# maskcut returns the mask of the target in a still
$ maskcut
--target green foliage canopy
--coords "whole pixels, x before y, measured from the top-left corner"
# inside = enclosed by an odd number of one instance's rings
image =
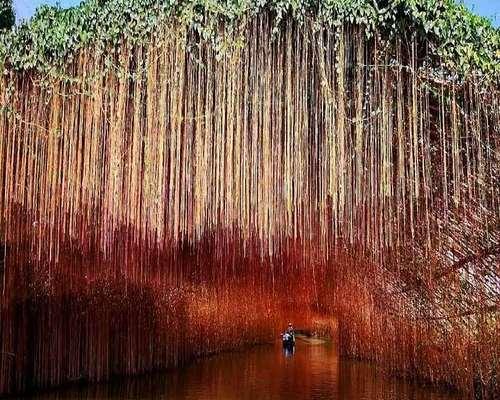
[[[13,8],[12,0],[0,0],[0,30],[9,29],[13,27],[15,23],[15,16]]]
[[[276,28],[285,17],[291,17],[301,22],[309,17],[319,25],[336,29],[346,23],[364,26],[368,38],[377,32],[384,38],[389,40],[396,37],[407,38],[409,34],[416,34],[428,41],[430,50],[434,55],[445,63],[449,70],[462,74],[477,73],[482,75],[497,76],[500,72],[500,30],[494,28],[487,19],[477,16],[453,0],[127,0],[85,0],[79,6],[67,9],[58,7],[42,6],[31,20],[0,36],[0,65],[7,65],[16,70],[57,68],[63,66],[82,47],[92,45],[99,51],[118,45],[123,38],[132,44],[147,40],[159,25],[172,18],[198,32],[207,40],[214,40],[218,31],[215,27],[222,21],[227,30],[236,26],[250,16],[267,11],[274,15]]]

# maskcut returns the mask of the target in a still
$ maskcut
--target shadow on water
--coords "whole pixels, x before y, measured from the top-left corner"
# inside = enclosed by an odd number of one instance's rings
[[[396,400],[456,400],[461,398],[457,395],[433,388],[422,387],[382,375],[372,364],[346,360],[339,357],[336,347],[330,343],[310,343],[298,341],[295,351],[282,349],[281,346],[261,346],[239,352],[225,353],[199,360],[186,367],[163,373],[158,373],[135,378],[127,378],[104,384],[75,386],[30,397],[37,400],[76,399],[168,399],[176,400],[289,399]]]

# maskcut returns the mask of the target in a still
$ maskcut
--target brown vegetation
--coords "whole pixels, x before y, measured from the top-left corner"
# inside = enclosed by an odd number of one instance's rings
[[[357,28],[345,27],[341,34],[288,22],[271,41],[271,23],[263,16],[250,21],[241,33],[246,45],[233,44],[222,57],[210,46],[172,26],[141,47],[123,44],[110,70],[92,50],[83,50],[66,72],[78,80],[53,79],[26,72],[4,77],[0,97],[11,109],[0,118],[0,233],[6,249],[2,285],[0,339],[0,393],[54,385],[75,379],[102,380],[116,374],[131,374],[171,366],[195,356],[249,343],[271,340],[285,320],[308,324],[318,315],[338,318],[342,353],[378,361],[391,371],[445,383],[492,398],[498,391],[499,329],[499,112],[498,88],[473,79],[458,84],[423,68],[426,46],[413,40],[387,48],[375,38],[367,42]]]

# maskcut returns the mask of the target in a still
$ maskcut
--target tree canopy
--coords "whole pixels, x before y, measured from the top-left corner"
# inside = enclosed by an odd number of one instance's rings
[[[376,33],[386,40],[396,37],[407,38],[411,34],[420,35],[429,45],[429,49],[452,70],[467,74],[471,72],[493,75],[500,73],[500,30],[493,27],[490,21],[471,12],[463,5],[450,0],[286,0],[85,0],[79,6],[67,9],[49,6],[41,6],[33,18],[0,38],[0,62],[6,63],[16,69],[27,69],[62,65],[81,47],[91,45],[101,48],[115,46],[124,38],[132,44],[148,38],[159,25],[173,19],[200,33],[207,40],[220,32],[221,21],[226,29],[232,29],[248,17],[263,12],[273,14],[277,28],[284,17],[291,17],[299,21],[312,20],[318,24],[338,29],[346,23],[364,26],[367,37]]]
[[[13,8],[12,0],[0,0],[0,30],[13,28],[15,21],[15,16]]]

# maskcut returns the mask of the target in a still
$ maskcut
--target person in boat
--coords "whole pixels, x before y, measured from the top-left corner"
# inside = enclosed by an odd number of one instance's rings
[[[286,328],[285,334],[292,338],[293,343],[295,343],[295,334],[294,329],[291,322],[288,325],[287,330]]]

